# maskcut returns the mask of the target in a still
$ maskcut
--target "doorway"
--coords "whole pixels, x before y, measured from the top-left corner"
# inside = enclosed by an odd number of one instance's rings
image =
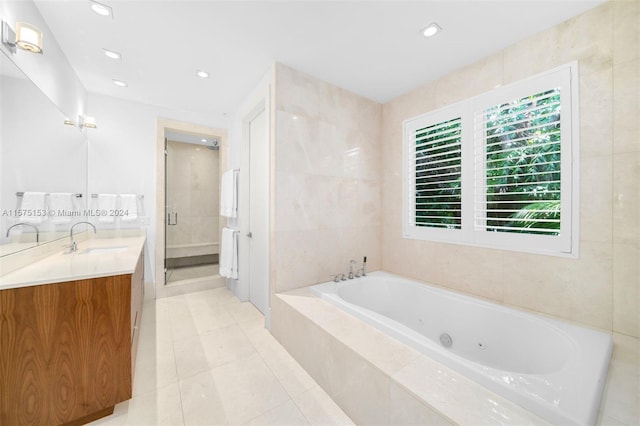
[[[148,242],[155,255],[154,279],[155,283],[155,299],[219,287],[225,284],[224,278],[220,277],[218,265],[211,265],[216,260],[215,243],[219,241],[220,226],[210,222],[207,226],[202,225],[203,210],[218,213],[220,168],[220,164],[225,164],[227,149],[227,130],[164,118],[157,118],[157,165],[156,170],[157,184],[155,232],[148,235]],[[194,161],[200,161],[203,154],[217,155],[217,163],[209,168],[216,168],[217,172],[208,171],[198,172],[200,166],[191,169],[191,163],[175,167],[173,171],[178,177],[174,180],[171,169],[167,177],[167,169],[173,168],[171,156],[169,152],[172,148],[168,142],[173,140],[190,148],[192,152],[182,157],[194,157]],[[196,218],[191,217],[191,205],[185,200],[195,194],[185,195],[187,182],[194,184],[189,190],[202,190],[204,180],[215,182],[215,194],[206,195],[208,205],[195,206]],[[169,189],[183,185],[176,198],[170,194]],[[217,139],[218,150],[207,148],[213,145],[213,139]],[[172,234],[181,234],[181,239],[175,240]],[[195,239],[191,239],[191,233],[195,233]],[[196,197],[205,194],[196,192]]]
[[[249,299],[264,315],[268,308],[268,293],[269,257],[264,255],[268,251],[269,239],[269,217],[267,213],[269,206],[269,198],[268,162],[269,154],[268,137],[266,130],[265,111],[263,110],[249,122],[249,199],[249,230],[250,237],[249,252],[250,259],[249,268]]]
[[[165,192],[166,196],[165,225],[165,284],[170,285],[192,280],[197,280],[218,275],[219,241],[219,179],[220,173],[219,150],[220,146],[218,138],[207,135],[186,133],[171,130],[165,132]]]
[[[247,105],[247,109],[240,113],[242,130],[241,139],[240,189],[240,203],[239,212],[241,241],[239,247],[240,256],[239,279],[239,298],[250,302],[265,315],[265,323],[269,328],[270,318],[270,207],[270,193],[271,189],[270,172],[271,163],[270,146],[271,135],[269,93],[268,89],[256,97],[255,101]]]

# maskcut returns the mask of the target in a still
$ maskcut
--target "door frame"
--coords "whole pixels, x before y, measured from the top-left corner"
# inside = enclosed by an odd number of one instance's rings
[[[211,285],[204,283],[196,283],[181,285],[165,286],[166,281],[164,268],[165,260],[165,245],[166,241],[165,228],[166,178],[165,153],[165,131],[169,130],[186,133],[210,135],[217,138],[220,142],[219,149],[220,177],[227,160],[228,150],[227,130],[171,119],[160,117],[157,119],[156,158],[156,199],[155,232],[155,298],[167,297],[180,294],[207,289]]]

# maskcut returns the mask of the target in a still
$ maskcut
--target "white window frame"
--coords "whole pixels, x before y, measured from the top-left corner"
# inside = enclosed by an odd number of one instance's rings
[[[403,121],[403,238],[461,244],[532,253],[577,258],[579,248],[579,132],[578,65],[576,61],[554,69],[410,119]],[[561,197],[560,234],[556,236],[503,232],[490,232],[475,224],[475,203],[481,204],[487,199],[482,188],[486,179],[483,165],[474,164],[475,150],[484,150],[485,128],[474,128],[474,113],[507,102],[550,89],[561,86]],[[461,229],[447,229],[415,225],[415,162],[414,157],[415,143],[414,139],[416,130],[452,119],[462,117],[462,184],[462,202]]]

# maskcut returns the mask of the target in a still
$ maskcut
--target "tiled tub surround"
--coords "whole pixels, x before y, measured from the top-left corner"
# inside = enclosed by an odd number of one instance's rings
[[[602,332],[517,310],[456,293],[380,271],[358,279],[320,284],[310,287],[313,293],[370,324],[376,328],[555,424],[595,425],[599,405],[613,346],[611,336]]]
[[[537,425],[549,424],[543,419],[412,348],[388,336],[375,328],[316,296],[308,287],[275,295],[273,302],[272,333],[293,356],[357,424],[396,425],[425,424],[451,424],[474,425],[488,424]],[[636,340],[620,334],[613,334],[616,346],[600,407],[597,425],[636,425],[638,420],[634,407],[637,402],[637,360],[640,353]]]
[[[309,288],[301,288],[275,296],[273,303],[277,306],[278,315],[272,317],[272,333],[289,352],[356,424],[368,425],[455,424],[502,424],[521,425],[548,424],[540,418],[404,344],[392,338],[314,295]]]

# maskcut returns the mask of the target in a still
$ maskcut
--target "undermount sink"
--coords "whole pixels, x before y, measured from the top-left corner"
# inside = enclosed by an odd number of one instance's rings
[[[112,253],[116,253],[125,251],[129,247],[125,246],[109,246],[107,247],[96,247],[88,248],[80,252],[82,254],[97,254]]]

